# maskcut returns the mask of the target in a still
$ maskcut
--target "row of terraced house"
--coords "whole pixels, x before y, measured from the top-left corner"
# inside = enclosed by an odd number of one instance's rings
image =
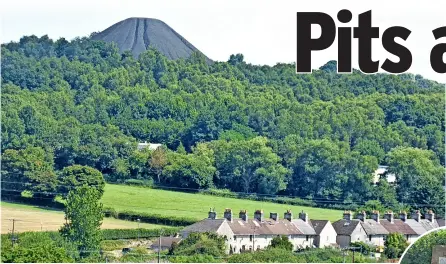
[[[423,216],[418,210],[409,216],[404,211],[395,216],[393,212],[387,212],[381,217],[379,212],[375,211],[368,217],[365,212],[359,213],[354,218],[352,212],[344,211],[342,219],[332,223],[327,220],[310,219],[307,213],[301,211],[296,218],[289,209],[283,215],[281,219],[278,213],[272,212],[266,218],[262,210],[255,211],[251,220],[246,210],[241,211],[236,219],[231,209],[226,209],[222,218],[217,217],[217,212],[210,210],[208,217],[183,229],[181,233],[181,238],[185,238],[192,232],[212,232],[226,237],[226,242],[228,246],[227,253],[231,254],[266,248],[274,237],[286,235],[296,250],[314,247],[320,248],[329,247],[347,247],[353,242],[361,241],[374,246],[383,246],[387,235],[391,233],[401,233],[410,242],[414,241],[417,237],[430,230],[444,225],[444,219],[436,219],[434,214],[431,210]]]

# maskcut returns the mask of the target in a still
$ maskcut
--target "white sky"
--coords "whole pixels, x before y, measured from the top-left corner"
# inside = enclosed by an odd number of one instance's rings
[[[310,0],[306,1],[288,0],[265,1],[253,0],[227,0],[223,1],[195,0],[167,0],[123,1],[99,0],[55,1],[41,0],[37,1],[11,0],[2,2],[0,13],[2,21],[1,42],[18,41],[21,36],[33,34],[39,36],[47,34],[54,39],[61,37],[71,39],[77,36],[86,36],[95,31],[101,31],[115,23],[130,17],[140,17],[157,18],[165,22],[210,58],[219,61],[226,61],[230,54],[242,53],[248,63],[273,65],[279,62],[294,62],[296,51],[296,12],[312,11],[329,13],[337,23],[336,13],[341,9],[349,9],[353,14],[353,20],[346,25],[353,27],[357,25],[357,14],[372,10],[373,26],[380,26],[380,36],[386,28],[393,26],[403,26],[411,30],[412,34],[406,42],[397,41],[411,50],[413,58],[412,68],[408,71],[437,81],[446,82],[446,74],[436,74],[430,66],[430,51],[437,43],[446,42],[446,37],[436,41],[432,34],[432,30],[446,25],[446,0],[420,1],[416,4],[409,1],[357,1],[330,1]],[[336,41],[328,50],[313,52],[312,67],[317,68],[329,61],[338,57]],[[373,58],[380,60],[381,65],[387,57],[397,62],[397,58],[389,54],[381,47],[381,40],[373,40]],[[353,39],[353,65],[357,69],[357,41]]]

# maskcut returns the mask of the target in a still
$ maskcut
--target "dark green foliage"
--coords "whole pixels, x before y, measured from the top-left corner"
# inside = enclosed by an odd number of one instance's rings
[[[221,257],[225,256],[226,246],[225,242],[226,238],[213,233],[191,233],[187,238],[182,240],[179,244],[175,244],[169,252],[169,255],[176,256],[190,256],[198,254],[206,255],[216,257]]]
[[[257,66],[246,63],[242,54],[231,55],[228,62],[216,62],[208,65],[200,54],[194,54],[188,59],[168,60],[154,49],[149,49],[136,60],[128,53],[120,54],[116,45],[80,37],[70,42],[64,39],[54,41],[46,37],[27,36],[16,43],[2,45],[2,130],[2,175],[35,185],[26,189],[50,198],[56,187],[52,174],[75,164],[94,168],[102,173],[107,181],[122,183],[140,184],[130,180],[152,181],[161,186],[191,189],[221,188],[236,192],[256,193],[258,197],[265,195],[290,195],[305,199],[313,199],[316,205],[344,209],[376,199],[386,208],[393,208],[402,202],[416,209],[433,209],[438,214],[444,214],[444,189],[444,179],[437,176],[444,165],[445,119],[444,85],[409,74],[393,75],[383,74],[365,75],[356,70],[351,74],[335,74],[336,62],[331,61],[310,75],[297,75],[293,64],[280,63],[274,66]],[[379,164],[389,165],[403,187],[395,189],[382,183],[378,186],[371,185],[371,174]],[[165,157],[154,162],[151,151],[136,151],[136,142],[161,143],[167,147]],[[43,166],[36,170],[20,163],[27,152]],[[414,153],[416,164],[426,163],[429,169],[422,173],[417,166],[404,166]],[[11,187],[18,192],[23,186],[2,185],[2,194]],[[409,180],[410,173],[418,176]],[[293,202],[283,198],[284,203]]]
[[[27,232],[14,235],[17,239],[16,244],[12,247],[11,234],[1,236],[1,261],[5,263],[55,263],[74,262],[77,255],[76,248],[75,246],[68,243],[58,234],[49,232]]]
[[[290,251],[284,249],[278,248],[272,248],[274,249],[261,250],[263,251],[247,252],[233,255],[228,258],[228,263],[265,263],[269,262],[280,263],[305,263],[305,258],[296,255]]]
[[[167,256],[167,260],[170,262],[175,263],[222,263],[224,259],[218,258],[213,257],[215,256],[200,254],[195,254],[197,255],[187,256]]]
[[[427,263],[431,263],[433,247],[437,245],[446,245],[446,230],[437,230],[426,235],[420,238],[413,243],[407,251],[401,261],[402,264],[412,264]]]
[[[94,188],[98,191],[98,192],[101,197],[104,191],[105,183],[104,178],[101,172],[93,168],[86,166],[77,165],[73,165],[64,168],[59,176],[59,192],[67,195],[70,191],[74,189],[85,185]]]
[[[128,211],[117,211],[112,208],[107,208],[103,211],[107,217],[113,217],[119,219],[125,220],[136,221],[136,219],[140,219],[141,222],[148,223],[164,225],[175,226],[185,226],[190,225],[196,222],[196,218],[192,218],[177,216],[179,217],[172,216],[168,216],[156,214],[138,212]]]
[[[402,254],[409,244],[401,233],[392,233],[388,235],[387,236],[384,245],[385,246],[384,253],[389,259],[393,259],[401,257]]]
[[[181,230],[178,228],[174,228],[152,229],[146,229],[140,228],[142,229],[108,229],[102,230],[102,236],[104,240],[128,239],[145,238],[150,238],[157,237],[161,234],[164,236],[169,236],[174,235]]]
[[[357,247],[361,249],[356,249],[354,250],[361,253],[364,255],[368,255],[373,252],[375,252],[376,248],[373,246],[362,241],[358,241],[350,244],[351,247]]]
[[[289,240],[287,236],[277,236],[271,240],[271,245],[270,243],[269,247],[274,248],[278,248],[290,251],[294,250],[293,249],[293,245]]]
[[[153,180],[149,179],[150,180],[144,180],[132,179],[128,179],[124,181],[124,184],[133,186],[148,187],[150,187],[149,188],[154,186],[154,184]]]
[[[93,257],[99,254],[97,252],[100,248],[99,244],[102,239],[102,233],[100,229],[103,217],[102,204],[99,202],[100,198],[100,194],[98,189],[84,185],[68,192],[67,201],[65,212],[65,217],[67,221],[61,229],[60,232],[62,236],[72,243],[76,245],[80,253],[81,257]]]
[[[35,198],[44,197],[53,197],[56,190],[57,178],[53,168],[53,156],[40,147],[28,147],[25,149],[19,150],[7,149],[2,155],[2,169],[1,173],[2,185],[2,196],[20,196],[21,192],[26,191],[30,191]]]

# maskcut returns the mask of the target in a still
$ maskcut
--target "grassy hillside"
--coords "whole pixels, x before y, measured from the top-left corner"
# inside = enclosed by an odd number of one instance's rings
[[[1,208],[1,232],[2,234],[10,232],[12,228],[12,222],[7,219],[18,219],[15,224],[15,232],[34,231],[54,231],[59,229],[64,222],[64,214],[62,211],[54,210],[49,210],[30,205],[18,204],[6,202],[0,202]],[[110,218],[105,218],[103,222],[102,228],[107,229],[129,229],[138,227],[138,223]],[[140,223],[140,227],[148,229],[164,227],[163,226],[144,223]]]
[[[342,216],[342,212],[337,210],[287,205],[265,202],[220,197],[198,194],[185,193],[137,187],[121,185],[106,184],[105,191],[102,201],[106,207],[112,207],[119,211],[127,210],[138,212],[145,212],[170,216],[176,216],[193,217],[199,220],[206,218],[210,207],[214,208],[218,212],[218,216],[222,217],[225,208],[231,208],[237,215],[240,209],[246,209],[251,217],[256,209],[264,209],[265,216],[269,217],[269,212],[278,212],[282,217],[284,211],[288,209],[292,210],[296,217],[302,209],[309,214],[310,219],[327,219],[333,221],[340,219]]]

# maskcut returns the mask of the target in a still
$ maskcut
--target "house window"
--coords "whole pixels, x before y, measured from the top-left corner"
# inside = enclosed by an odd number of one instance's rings
[[[369,236],[369,241],[373,240],[372,239],[372,236],[370,234]]]
[[[243,250],[243,253],[246,249],[245,245],[243,245],[241,249],[241,253]]]
[[[234,235],[233,239],[236,240],[236,236]]]
[[[307,234],[306,239],[307,242],[309,240],[309,236]]]
[[[254,240],[253,239],[253,235],[250,235],[250,241]]]

